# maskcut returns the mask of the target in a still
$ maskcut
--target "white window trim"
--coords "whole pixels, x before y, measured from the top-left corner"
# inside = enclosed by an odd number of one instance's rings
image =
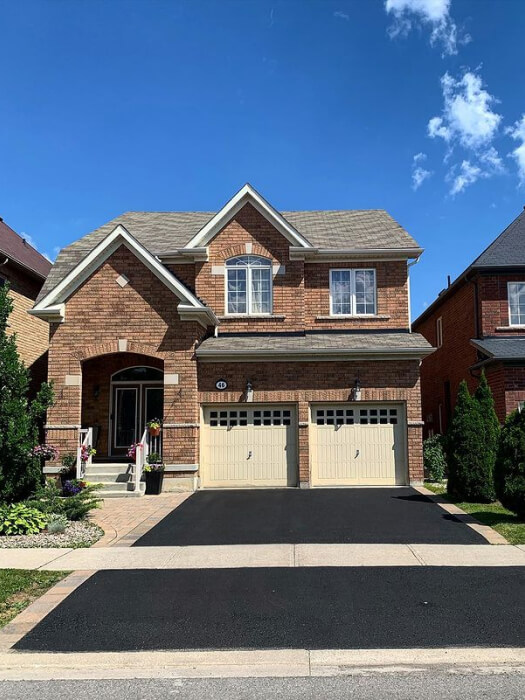
[[[525,281],[515,280],[507,283],[507,289],[508,311],[508,317],[509,327],[524,327],[525,323],[512,323],[511,304],[510,286],[517,284],[525,284]]]
[[[437,348],[441,348],[443,344],[443,329],[442,316],[441,316],[436,319],[436,346]]]
[[[225,298],[224,305],[224,315],[230,317],[237,317],[241,318],[252,317],[268,317],[272,315],[273,311],[273,278],[274,274],[273,269],[272,260],[263,256],[250,254],[238,255],[226,260],[224,270],[225,270],[224,277],[225,282],[224,287]],[[234,266],[228,267],[228,261],[244,257],[255,257],[267,261],[267,265],[253,266],[259,269],[269,269],[270,273],[270,310],[267,312],[261,312],[257,313],[251,312],[252,302],[251,275],[252,266],[248,264],[244,267],[237,268],[247,270],[246,279],[246,290],[247,310],[245,313],[231,312],[228,311],[229,306],[228,301],[228,271],[237,269]]]
[[[350,318],[373,317],[377,316],[377,291],[376,268],[331,268],[329,276],[330,315],[337,318]],[[355,273],[359,271],[372,272],[374,279],[374,313],[356,313],[355,286]],[[351,298],[351,304],[352,312],[349,314],[334,313],[333,307],[332,284],[332,277],[334,272],[350,272]]]

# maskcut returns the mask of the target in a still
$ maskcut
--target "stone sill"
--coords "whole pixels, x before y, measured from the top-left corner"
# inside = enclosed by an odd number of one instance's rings
[[[525,325],[515,325],[513,326],[504,326],[496,327],[495,331],[500,332],[519,331],[524,332],[525,330]]]
[[[316,321],[322,321],[355,320],[385,321],[391,320],[391,316],[387,315],[347,315],[337,314],[339,315],[317,316],[315,318]]]
[[[284,315],[276,315],[272,314],[266,315],[246,315],[240,314],[238,315],[223,315],[216,317],[221,321],[269,321],[280,321],[285,320],[286,316]]]

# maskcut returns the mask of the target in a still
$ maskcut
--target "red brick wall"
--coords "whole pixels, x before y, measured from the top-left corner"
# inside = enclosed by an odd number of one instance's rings
[[[180,320],[176,309],[178,300],[126,247],[122,246],[67,300],[65,323],[52,325],[49,358],[49,376],[55,383],[57,397],[55,406],[48,413],[48,425],[77,425],[81,423],[81,386],[66,385],[66,375],[79,375],[82,371],[82,363],[92,357],[112,355],[118,352],[118,339],[127,339],[129,351],[162,360],[165,373],[178,373],[181,384],[165,386],[164,421],[169,424],[193,423],[198,421],[199,415],[196,400],[197,374],[193,355],[196,342],[206,333],[198,323]],[[164,430],[164,449],[167,460],[176,463],[196,463],[196,441],[183,441],[178,434],[188,429],[175,427]],[[48,439],[71,452],[74,448],[75,431],[59,429],[49,431]],[[124,273],[131,281],[122,289],[116,282],[117,277]]]
[[[406,403],[409,428],[409,469],[411,481],[422,480],[421,427],[421,412],[418,361],[377,361],[373,362],[317,362],[229,363],[200,363],[198,378],[199,401],[206,404],[218,402],[231,403],[242,401],[247,381],[251,381],[254,389],[253,402],[284,402],[297,404],[299,423],[310,421],[309,402],[348,401],[358,372],[362,386],[362,401],[398,401]],[[309,481],[308,429],[299,427],[300,468],[300,481]],[[215,382],[219,377],[227,380],[229,387],[227,391],[220,392],[215,389]]]
[[[405,261],[379,262],[342,263],[305,263],[305,325],[310,328],[327,329],[364,328],[371,329],[394,328],[409,328],[408,293],[408,269]],[[377,318],[344,318],[330,317],[330,301],[329,288],[330,270],[336,268],[374,268],[376,272],[377,298]]]
[[[435,433],[439,432],[439,405],[442,404],[443,431],[447,430],[447,421],[444,382],[449,380],[451,393],[451,407],[454,408],[458,387],[464,378],[472,391],[477,385],[477,381],[470,375],[469,368],[476,362],[477,354],[469,341],[476,336],[475,327],[475,301],[474,286],[467,282],[445,301],[428,317],[414,327],[415,331],[422,334],[433,346],[437,348],[436,319],[442,316],[443,340],[442,347],[423,360],[421,368],[422,406],[426,434],[431,428]],[[431,413],[433,421],[428,420]]]
[[[523,329],[509,329],[510,320],[508,306],[508,282],[525,282],[525,272],[520,274],[483,274],[479,276],[479,294],[481,314],[481,332],[482,336],[499,335],[523,335]],[[502,328],[506,330],[497,330]]]
[[[519,402],[525,401],[525,367],[512,367],[508,366],[504,368],[505,386],[505,414],[508,414],[518,408]],[[504,416],[499,419],[503,420]]]

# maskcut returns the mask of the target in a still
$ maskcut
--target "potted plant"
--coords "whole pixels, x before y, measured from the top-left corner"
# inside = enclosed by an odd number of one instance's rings
[[[144,467],[145,480],[146,484],[145,495],[159,495],[162,490],[164,467],[161,457],[158,453],[151,453],[147,459],[147,463]]]
[[[56,461],[59,456],[59,452],[58,448],[50,444],[41,444],[34,447],[31,452],[32,456],[36,457],[44,461]]]
[[[65,482],[73,478],[75,474],[75,465],[76,459],[73,454],[65,454],[62,458],[62,467],[59,472],[61,485],[64,487]]]
[[[161,429],[161,420],[157,418],[155,418],[147,422],[147,426],[149,431],[149,433],[152,437],[156,437],[160,435]]]

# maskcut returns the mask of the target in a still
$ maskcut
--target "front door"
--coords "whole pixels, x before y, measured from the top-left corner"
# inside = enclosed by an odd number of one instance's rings
[[[111,455],[124,455],[132,444],[140,441],[147,421],[157,418],[162,419],[163,413],[163,385],[131,384],[125,385],[114,385],[112,397],[113,405],[111,427]]]

